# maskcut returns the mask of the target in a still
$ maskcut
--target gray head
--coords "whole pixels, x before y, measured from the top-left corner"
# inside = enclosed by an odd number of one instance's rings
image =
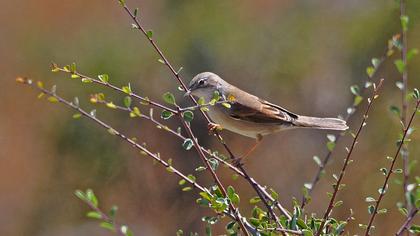
[[[223,86],[230,85],[222,79],[217,75],[211,72],[204,72],[199,74],[198,74],[190,81],[189,86],[189,91],[185,94],[187,95],[191,94],[198,97],[203,97],[206,99],[212,98],[214,91],[218,90],[221,92],[220,90]]]

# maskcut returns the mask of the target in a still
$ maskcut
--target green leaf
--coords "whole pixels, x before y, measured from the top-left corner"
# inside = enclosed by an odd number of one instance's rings
[[[223,106],[228,109],[232,108],[231,107],[231,104],[225,102],[221,104],[223,105],[221,106]]]
[[[101,74],[103,75],[98,75],[98,79],[104,83],[108,83],[109,79],[109,76],[106,74]]]
[[[79,113],[75,113],[77,114],[73,114],[72,118],[77,119],[81,117],[83,115]]]
[[[87,189],[86,192],[86,197],[89,202],[92,203],[93,206],[97,207],[98,205],[98,201],[94,193],[91,189]]]
[[[134,17],[137,17],[139,9],[137,8],[135,8],[133,13]]]
[[[105,104],[107,105],[106,106],[112,109],[116,109],[117,107],[113,102],[109,102]]]
[[[191,111],[186,111],[183,113],[183,117],[185,121],[190,122],[193,120],[194,116],[193,112]]]
[[[376,212],[379,214],[383,214],[387,213],[387,209],[385,208],[381,209]]]
[[[361,96],[356,96],[354,97],[353,106],[357,106],[363,101],[363,97]]]
[[[51,97],[48,97],[48,101],[52,103],[57,103],[58,101],[59,100],[55,97],[53,96],[49,96]]]
[[[262,200],[258,197],[254,197],[250,199],[249,202],[251,204],[255,204],[261,201]]]
[[[203,105],[205,104],[205,99],[202,97],[201,97],[197,100],[197,104],[202,106]]]
[[[402,74],[405,70],[406,65],[404,63],[402,59],[398,59],[394,61],[394,63],[396,67],[399,72],[400,73]]]
[[[334,143],[336,142],[330,142],[332,141],[328,142],[327,141],[327,145],[326,143],[327,148],[330,152],[334,150],[336,144]]]
[[[127,86],[123,86],[122,89],[123,92],[127,94],[131,94],[132,93],[131,86],[129,83]]]
[[[371,66],[370,66],[366,68],[366,72],[369,77],[372,77],[373,76],[375,72],[375,68]]]
[[[418,54],[418,52],[419,52],[417,48],[413,48],[408,51],[406,57],[408,62],[409,61],[414,57],[414,56]]]
[[[125,106],[128,108],[131,107],[132,100],[130,96],[126,96],[124,99],[124,101],[123,101]]]
[[[206,167],[202,166],[200,166],[196,168],[195,171],[200,172],[206,170]]]
[[[413,94],[414,98],[418,100],[420,97],[420,93],[418,89],[416,88],[414,88]]]
[[[166,120],[170,118],[174,115],[172,112],[165,110],[163,110],[161,114],[161,118],[165,120]]]
[[[152,30],[148,30],[146,33],[147,37],[150,39],[152,39],[153,35],[153,31]]]
[[[108,222],[101,222],[100,225],[100,227],[113,231],[115,230],[115,228],[113,224]]]
[[[185,139],[182,145],[185,150],[190,150],[193,146],[194,145],[192,140],[188,138],[186,139]]]
[[[80,190],[76,190],[74,193],[79,199],[83,201],[87,201],[87,198],[84,192]]]
[[[353,95],[358,96],[359,96],[360,90],[359,86],[357,85],[352,85],[351,87],[350,85],[350,90]]]
[[[400,19],[401,23],[402,30],[406,32],[408,29],[409,17],[406,15],[401,15]]]
[[[80,76],[76,74],[71,74],[71,79],[75,79],[80,78]]]
[[[125,0],[118,0],[120,5],[123,6],[125,6]]]
[[[373,214],[375,210],[375,206],[373,205],[369,205],[368,208],[368,212],[369,214]]]
[[[390,111],[399,117],[400,117],[400,113],[401,115],[400,110],[396,105],[395,107],[395,105],[391,105],[389,109]]]
[[[409,229],[410,233],[411,233],[415,234],[420,233],[420,225],[416,225],[414,224],[412,225],[411,225]]]
[[[182,179],[177,183],[182,186],[183,185],[187,182],[186,181],[185,179]]]
[[[219,161],[213,158],[209,158],[211,159],[208,159],[210,165],[213,170],[216,171],[219,165]]]
[[[163,99],[166,103],[174,105],[176,104],[174,95],[172,93],[168,92],[167,92],[163,94]]]
[[[130,113],[130,117],[132,118],[136,117],[140,117],[141,115],[141,113],[138,107],[134,107]]]
[[[375,69],[379,67],[377,66],[379,66],[381,62],[380,59],[376,58],[372,58],[371,63],[372,61],[372,65],[373,65]]]
[[[182,191],[186,192],[187,191],[191,191],[192,189],[192,187],[188,187],[190,186],[182,188]]]
[[[109,213],[109,214],[112,219],[115,218],[116,213],[118,209],[119,208],[115,205],[113,205],[110,210]]]
[[[160,63],[165,65],[166,64],[164,60],[159,58],[158,61]]]
[[[102,219],[102,218],[101,214],[95,211],[91,211],[87,213],[87,217],[95,219]]]

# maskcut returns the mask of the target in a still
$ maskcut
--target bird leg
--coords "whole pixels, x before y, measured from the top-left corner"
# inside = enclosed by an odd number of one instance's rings
[[[252,153],[253,153],[261,142],[263,137],[262,135],[258,134],[256,140],[255,144],[241,157],[237,158],[236,157],[233,161],[232,159],[232,164],[238,167],[242,165],[243,165],[242,161]]]

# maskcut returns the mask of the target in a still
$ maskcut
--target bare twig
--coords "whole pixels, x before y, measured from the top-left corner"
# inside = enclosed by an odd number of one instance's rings
[[[399,144],[396,153],[395,153],[391,164],[387,172],[387,174],[384,182],[379,192],[379,196],[377,200],[371,217],[367,226],[365,234],[366,236],[370,235],[370,228],[371,228],[376,215],[380,204],[387,190],[388,186],[388,182],[391,175],[394,171],[394,166],[395,164],[401,149],[407,136],[409,129],[416,114],[418,110],[420,104],[420,100],[418,97],[415,108],[415,109],[410,118],[406,127],[404,127],[404,131],[401,140],[399,140]]]
[[[368,115],[373,103],[379,95],[378,94],[380,88],[381,88],[383,82],[383,78],[379,82],[378,86],[375,86],[375,84],[373,84],[374,88],[373,94],[371,96],[368,100],[368,104],[363,116],[362,122],[361,122],[359,127],[353,139],[350,149],[347,150],[347,155],[345,159],[344,164],[340,172],[340,174],[334,186],[334,190],[332,195],[328,206],[323,218],[322,222],[316,235],[319,236],[322,232],[326,222],[333,208],[335,203],[335,199],[339,190],[341,186],[341,182],[345,174],[346,169],[348,165],[355,146],[357,143],[360,134],[363,128],[366,124],[367,118],[368,120]]]
[[[407,230],[409,226],[414,219],[414,218],[419,211],[419,208],[413,208],[410,213],[411,214],[408,214],[406,219],[395,235],[398,236],[402,235],[403,234],[405,230]]]
[[[407,125],[407,111],[408,105],[406,95],[407,97],[408,81],[408,72],[406,67],[407,63],[407,51],[408,47],[407,42],[407,31],[402,26],[401,35],[401,59],[404,65],[405,65],[405,69],[403,70],[401,79],[402,81],[401,97],[402,101],[401,117],[401,121],[404,127]],[[409,177],[409,170],[408,166],[409,162],[409,156],[408,149],[407,145],[403,145],[401,153],[402,158],[403,180],[403,190],[405,206],[409,209],[409,205],[406,196]],[[402,17],[406,17],[406,5],[405,0],[400,0],[400,21],[402,21]]]

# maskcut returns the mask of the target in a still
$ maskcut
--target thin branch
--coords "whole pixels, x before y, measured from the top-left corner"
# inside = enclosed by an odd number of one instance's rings
[[[378,93],[382,85],[383,81],[383,79],[381,79],[377,87],[373,83],[374,89],[373,93],[371,96],[368,100],[368,104],[363,116],[362,122],[361,122],[359,127],[353,139],[350,149],[347,150],[347,155],[345,159],[344,164],[340,172],[340,174],[337,181],[334,186],[334,191],[331,198],[328,206],[323,218],[322,222],[316,235],[317,236],[319,236],[322,232],[326,222],[333,208],[335,203],[335,199],[339,190],[341,186],[341,182],[345,174],[348,165],[355,146],[356,145],[361,132],[364,126],[365,127],[366,126],[366,122],[368,118],[369,111],[370,111],[373,103],[377,98],[379,96]]]
[[[384,182],[381,189],[380,188],[379,195],[378,200],[377,200],[371,217],[365,233],[366,236],[370,235],[370,229],[377,214],[378,209],[381,202],[387,190],[388,186],[388,182],[391,175],[394,171],[394,166],[399,155],[402,147],[406,138],[410,127],[415,116],[418,111],[418,109],[420,104],[420,100],[418,97],[417,100],[414,112],[412,114],[406,127],[404,127],[404,132],[402,137],[399,143],[396,153],[395,153],[391,164],[389,168]]]
[[[414,219],[414,218],[419,211],[419,208],[414,208],[407,217],[406,219],[395,235],[398,236],[402,235],[406,229],[407,230],[409,227],[409,226]]]
[[[402,26],[401,35],[401,40],[402,44],[401,53],[401,59],[406,68],[403,70],[401,79],[403,85],[401,91],[402,106],[401,115],[401,121],[405,128],[407,124],[407,111],[408,105],[406,97],[407,96],[408,82],[407,59],[407,51],[408,47],[407,42],[407,34],[406,30]],[[409,162],[409,158],[408,147],[405,145],[403,145],[401,154],[402,158],[403,180],[403,189],[405,206],[409,209],[409,205],[406,196],[409,177],[409,170],[408,166]],[[400,0],[400,21],[402,21],[402,17],[406,17],[406,5],[405,0]]]
[[[178,71],[176,71],[169,61],[158,46],[151,35],[148,33],[140,23],[138,19],[132,12],[125,2],[119,1],[123,8],[133,21],[137,29],[147,38],[149,42],[161,58],[163,62],[167,67],[184,90],[187,91],[188,89],[181,77]],[[237,167],[243,172],[246,177],[245,178],[250,184],[263,201],[269,211],[273,214],[274,219],[274,214],[271,209],[270,205],[268,204],[267,199],[270,199],[271,195],[266,195],[259,187],[249,176],[242,165]],[[216,129],[215,134],[225,149],[229,154],[231,159],[233,160],[237,159],[230,149],[226,144],[222,137]],[[279,208],[280,212],[281,212],[289,219],[291,219],[290,215],[285,211],[283,207],[279,207],[277,206],[282,206],[278,202],[275,206]],[[201,114],[203,115],[207,122],[207,123],[211,123],[211,121],[207,114],[204,111],[200,110]],[[190,97],[191,101],[196,105],[198,105],[197,101],[191,94]]]
[[[311,188],[308,189],[308,196],[311,196],[315,187],[316,187],[318,183],[321,178],[321,176],[330,160],[330,159],[335,148],[333,149],[328,151],[323,160],[321,165],[319,167],[311,183]],[[387,53],[389,49],[387,46],[384,52],[379,60],[378,64],[374,66],[375,70],[374,73],[370,76],[368,75],[365,83],[371,83],[373,78],[376,76],[380,68],[384,63],[387,57]],[[351,119],[356,112],[358,105],[359,104],[352,103],[352,104],[348,109],[346,117],[343,119],[347,122]],[[308,198],[304,196],[302,198],[301,208],[304,209],[304,208],[308,202]],[[340,138],[345,135],[345,132],[343,132],[335,136],[335,138],[334,143],[337,144]],[[360,94],[364,94],[366,91],[368,87],[364,84],[360,93]]]

